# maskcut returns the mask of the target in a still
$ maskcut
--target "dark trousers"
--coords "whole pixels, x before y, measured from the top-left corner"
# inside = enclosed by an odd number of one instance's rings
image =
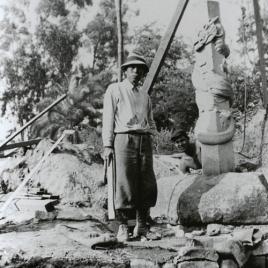
[[[147,209],[155,205],[157,196],[157,186],[155,176],[153,169],[153,165],[152,144],[150,135],[138,134],[121,133],[115,135],[114,147],[115,155],[116,176],[115,187],[115,210],[142,210]]]

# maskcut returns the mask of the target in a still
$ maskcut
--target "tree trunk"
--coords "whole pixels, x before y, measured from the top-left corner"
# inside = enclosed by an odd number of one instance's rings
[[[122,4],[121,0],[115,0],[115,4],[117,21],[118,42],[118,82],[120,82],[122,78],[121,66],[123,61],[123,43],[122,26],[122,14],[121,10],[122,8]]]
[[[24,123],[23,124],[23,119],[21,118],[19,118],[19,122],[20,128],[22,128]],[[23,130],[20,134],[21,138],[21,141],[24,141],[24,134],[25,134]]]
[[[254,14],[256,25],[256,31],[257,41],[259,56],[260,68],[262,81],[263,99],[263,105],[266,110],[267,108],[267,84],[265,67],[264,50],[263,44],[262,29],[263,28],[262,25],[263,23],[260,15],[259,4],[257,0],[253,0]]]

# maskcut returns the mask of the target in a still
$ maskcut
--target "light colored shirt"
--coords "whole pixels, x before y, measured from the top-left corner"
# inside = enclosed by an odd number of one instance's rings
[[[103,126],[102,133],[103,143],[104,147],[113,147],[114,133],[123,133],[127,132],[132,131],[143,133],[149,133],[153,134],[156,130],[154,119],[153,121],[152,107],[149,95],[141,89],[134,88],[134,86],[127,79],[119,83],[112,84],[108,87],[104,96],[103,113]]]

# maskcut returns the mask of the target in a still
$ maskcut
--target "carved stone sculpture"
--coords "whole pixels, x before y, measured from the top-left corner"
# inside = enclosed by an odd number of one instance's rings
[[[235,126],[230,109],[233,99],[233,94],[231,86],[228,80],[228,73],[225,58],[229,57],[230,51],[225,42],[225,33],[223,27],[220,22],[219,17],[213,17],[203,28],[203,30],[199,32],[197,40],[194,46],[196,53],[196,61],[192,76],[192,81],[196,91],[196,102],[199,109],[199,117],[195,129],[195,133],[198,143],[201,148],[201,159],[204,175],[215,175],[234,170],[234,161],[232,140],[235,130]]]

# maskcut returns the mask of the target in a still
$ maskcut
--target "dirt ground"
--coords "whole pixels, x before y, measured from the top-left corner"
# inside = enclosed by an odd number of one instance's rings
[[[131,241],[124,244],[116,242],[114,236],[117,224],[107,220],[107,186],[103,186],[103,163],[99,154],[86,145],[64,144],[56,149],[42,165],[41,169],[31,178],[24,190],[20,193],[20,197],[14,199],[13,205],[9,207],[6,217],[0,220],[0,267],[85,267],[162,267],[166,264],[172,267],[173,260],[178,254],[178,250],[194,240],[191,231],[202,231],[203,239],[207,238],[205,228],[200,227],[190,230],[183,230],[178,226],[170,226],[165,219],[156,219],[156,223],[150,230],[159,240],[153,240]],[[50,140],[42,140],[34,150],[28,150],[25,155],[18,153],[6,159],[0,159],[0,178],[2,194],[0,191],[0,207],[10,195],[30,173],[52,144]],[[155,156],[154,167],[157,178],[176,175],[181,177],[181,174],[173,163],[160,156]],[[49,200],[33,201],[33,197],[26,199],[25,195],[34,193],[39,189],[45,189],[48,194],[59,196],[59,201],[54,210],[47,212],[43,204]],[[259,137],[263,127],[262,124],[263,112],[255,116],[261,120],[255,120],[256,124],[251,127],[248,132],[253,131],[253,135],[249,134],[251,143]],[[244,147],[244,153],[251,153],[253,165],[259,161],[257,155],[262,151],[258,142],[253,151],[249,151],[251,146]],[[242,146],[240,136],[235,137],[237,142],[234,147],[237,152]],[[246,159],[239,155],[238,163]],[[266,226],[262,226],[265,230],[266,235]],[[35,205],[29,207],[30,203]]]
[[[65,144],[50,155],[42,165],[39,171],[30,179],[28,184],[14,200],[13,204],[8,207],[5,218],[0,219],[0,267],[129,267],[132,259],[146,258],[154,262],[166,262],[176,255],[176,247],[181,244],[176,240],[174,231],[165,224],[161,224],[161,228],[156,228],[154,232],[161,236],[162,240],[154,241],[134,241],[127,244],[116,243],[114,236],[117,226],[116,222],[107,222],[107,185],[102,186],[103,176],[103,164],[100,158],[89,149],[82,145]],[[0,168],[2,191],[0,195],[0,207],[20,184],[30,173],[52,144],[50,140],[42,140],[34,150],[28,150],[24,156],[19,153],[0,161]],[[44,188],[48,194],[59,196],[58,204],[53,211],[47,212],[43,205],[49,200],[35,200],[36,196],[30,196],[39,190]],[[163,162],[161,166],[156,166],[156,174],[158,178],[164,175],[176,175],[176,170],[168,163]]]
[[[104,225],[97,221],[63,221],[57,220],[55,221],[34,223],[32,222],[23,224],[18,227],[14,227],[13,232],[9,227],[8,229],[2,228],[2,232],[0,236],[0,250],[1,256],[0,265],[8,267],[129,267],[130,261],[134,259],[147,259],[153,262],[165,263],[177,255],[176,247],[181,245],[174,237],[170,240],[171,233],[161,240],[157,241],[137,242],[133,241],[126,244],[115,243],[111,241],[105,244],[100,244],[94,248],[94,243],[98,243],[98,241],[102,241],[105,236],[109,238],[112,234],[110,230]],[[167,229],[162,226],[162,230]],[[49,264],[52,266],[44,266]]]

